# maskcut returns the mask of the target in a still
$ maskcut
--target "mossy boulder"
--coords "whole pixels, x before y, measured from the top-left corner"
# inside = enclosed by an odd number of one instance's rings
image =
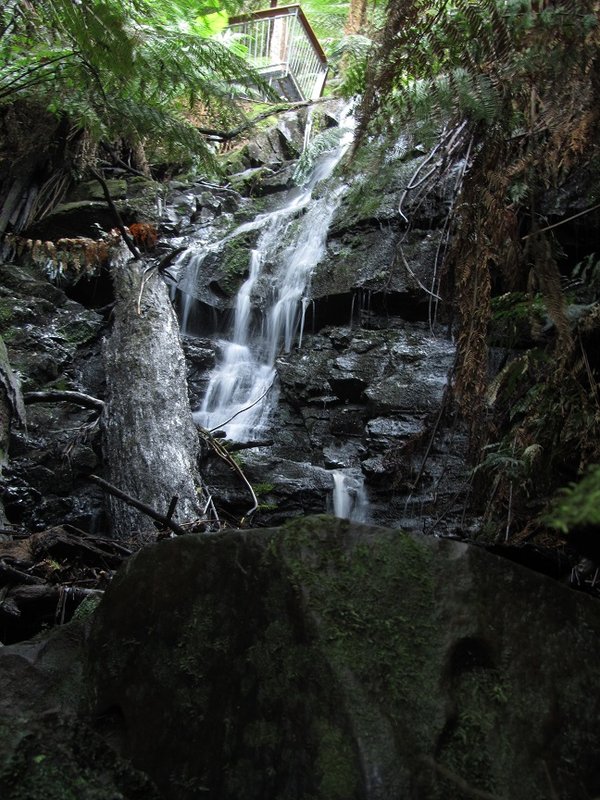
[[[96,180],[81,182],[70,192],[68,198],[69,202],[92,200],[104,201],[105,196],[102,185]],[[127,181],[124,179],[114,178],[106,181],[107,188],[111,196],[114,200],[126,198],[127,192]]]
[[[553,795],[575,800],[597,795],[599,789],[596,765],[600,734],[598,730],[597,666],[600,655],[600,604],[548,579],[462,543],[355,525],[328,517],[308,517],[280,529],[178,538],[149,547],[130,560],[117,576],[96,613],[89,649],[89,678],[95,688],[95,714],[116,720],[114,734],[137,767],[151,775],[166,798],[341,800],[418,797],[422,800],[456,800],[479,793],[520,800]]]

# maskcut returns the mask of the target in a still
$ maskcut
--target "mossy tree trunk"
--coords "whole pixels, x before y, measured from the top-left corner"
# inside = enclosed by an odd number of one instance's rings
[[[113,275],[116,298],[113,327],[104,349],[107,387],[104,421],[104,446],[108,480],[122,491],[166,515],[173,498],[178,498],[173,520],[180,525],[193,522],[201,516],[199,497],[200,477],[197,467],[199,444],[187,393],[185,364],[180,342],[177,322],[163,280],[155,273],[145,276],[143,261],[115,264]],[[153,523],[148,517],[120,500],[110,497],[110,510],[114,536],[126,540],[140,532],[153,531]]]

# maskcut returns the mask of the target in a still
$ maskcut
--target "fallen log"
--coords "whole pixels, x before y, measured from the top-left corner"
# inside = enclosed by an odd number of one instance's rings
[[[25,405],[36,403],[63,402],[68,402],[95,410],[102,411],[104,407],[104,401],[81,392],[65,390],[66,391],[50,391],[30,392],[24,393],[23,400]]]
[[[51,602],[51,603],[57,603],[65,591],[75,601],[80,602],[87,597],[92,596],[102,597],[104,593],[104,590],[75,587],[60,585],[43,584],[41,585],[22,585],[11,588],[7,594],[5,599],[10,599],[20,610],[24,606],[31,604]],[[0,612],[3,607],[0,604]]]
[[[44,583],[43,579],[37,576],[30,574],[7,563],[3,560],[0,560],[0,586],[20,584],[31,585],[38,585]]]

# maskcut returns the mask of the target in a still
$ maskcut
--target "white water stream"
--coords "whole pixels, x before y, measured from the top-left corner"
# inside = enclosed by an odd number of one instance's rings
[[[260,230],[258,241],[251,254],[249,276],[240,288],[236,300],[232,327],[228,338],[220,341],[221,357],[214,369],[201,407],[194,414],[196,422],[208,430],[225,429],[228,438],[238,441],[259,439],[266,426],[277,399],[275,360],[281,350],[289,352],[297,340],[302,338],[304,319],[307,303],[305,296],[312,271],[323,255],[328,229],[345,187],[341,186],[324,192],[317,200],[312,197],[315,186],[328,178],[350,144],[351,134],[350,130],[337,149],[321,158],[306,185],[290,193],[287,203],[273,212],[258,215],[252,222],[243,224],[212,248],[217,250],[226,241],[252,230]],[[269,278],[272,288],[270,301],[264,310],[261,324],[256,324],[252,309],[252,296],[256,283],[263,275],[264,266],[276,261],[276,268]],[[280,251],[286,232],[291,224],[297,225],[292,244]],[[211,247],[195,255],[188,268],[200,268]],[[183,309],[183,328],[184,332],[191,302],[191,297]]]
[[[364,478],[359,470],[343,470],[335,469],[332,474],[334,485],[332,499],[334,516],[358,522],[368,522],[368,498],[364,486]]]

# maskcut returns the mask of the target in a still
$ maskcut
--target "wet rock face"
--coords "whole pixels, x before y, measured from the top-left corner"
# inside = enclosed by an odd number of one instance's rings
[[[260,508],[254,520],[258,525],[279,524],[291,516],[328,511],[333,509],[334,469],[364,476],[371,505],[369,520],[379,524],[402,525],[412,528],[434,525],[436,503],[450,502],[461,482],[464,471],[465,436],[457,428],[450,437],[446,426],[435,431],[435,420],[443,403],[454,355],[453,345],[442,336],[435,336],[423,325],[388,318],[385,328],[333,327],[305,336],[302,347],[278,358],[279,401],[268,437],[274,443],[265,449],[240,453],[244,471],[254,485],[269,487],[260,499]],[[249,507],[247,490],[236,475],[208,454],[202,471],[225,511],[240,518]],[[424,451],[430,439],[435,440],[425,467],[421,469]],[[451,518],[437,524],[436,531],[455,528]],[[195,380],[199,402],[206,384]],[[193,358],[189,375],[196,376]],[[201,355],[207,351],[198,344]],[[419,475],[419,486],[412,486]]]
[[[65,523],[89,530],[102,521],[103,503],[100,493],[85,483],[85,476],[98,467],[100,446],[99,438],[98,413],[65,402],[27,406],[27,428],[13,427],[10,445],[10,460],[5,472],[4,503],[9,521],[34,530]],[[51,284],[39,270],[8,264],[0,266],[0,332],[5,341],[11,365],[19,377],[24,392],[60,390],[74,390],[100,397],[103,392],[103,374],[100,358],[100,338],[103,325],[102,317],[69,299],[61,289]]]
[[[462,781],[473,791],[520,800],[547,796],[550,783],[557,797],[579,800],[598,795],[596,669],[600,652],[600,606],[592,599],[465,544],[356,525],[323,517],[303,519],[281,529],[175,539],[143,550],[119,573],[96,614],[89,653],[99,721],[135,764],[154,778],[165,798],[192,800],[201,792],[214,800],[261,799],[386,800],[412,796],[432,800],[462,797]]]
[[[377,523],[454,530],[459,523],[446,514],[440,526],[435,503],[450,501],[464,481],[465,434],[441,413],[454,351],[445,329],[434,323],[441,311],[437,297],[439,253],[449,201],[452,175],[426,201],[405,190],[423,164],[426,156],[403,145],[392,152],[374,150],[364,163],[346,164],[344,192],[327,234],[325,252],[314,266],[306,293],[302,343],[276,359],[279,400],[267,438],[273,440],[271,447],[239,455],[251,483],[269,487],[253,520],[258,525],[280,524],[286,516],[330,510],[333,504],[335,469],[364,475],[372,507],[371,519]],[[178,263],[180,292],[177,301],[186,331],[197,337],[198,347],[188,344],[188,370],[193,407],[201,406],[213,356],[219,360],[219,339],[228,339],[237,291],[249,273],[251,250],[256,246],[260,228],[245,227],[230,236],[237,223],[250,223],[257,215],[282,207],[287,200],[285,179],[294,164],[273,165],[264,160],[231,177],[231,184],[246,196],[231,219],[221,218]],[[264,330],[278,263],[296,246],[304,212],[301,208],[266,252],[263,268],[250,293],[255,330]],[[201,467],[223,512],[239,520],[248,508],[248,490],[232,472],[209,455]],[[340,183],[334,172],[328,183]],[[211,335],[217,344],[207,345]],[[318,186],[316,195],[327,190]]]

